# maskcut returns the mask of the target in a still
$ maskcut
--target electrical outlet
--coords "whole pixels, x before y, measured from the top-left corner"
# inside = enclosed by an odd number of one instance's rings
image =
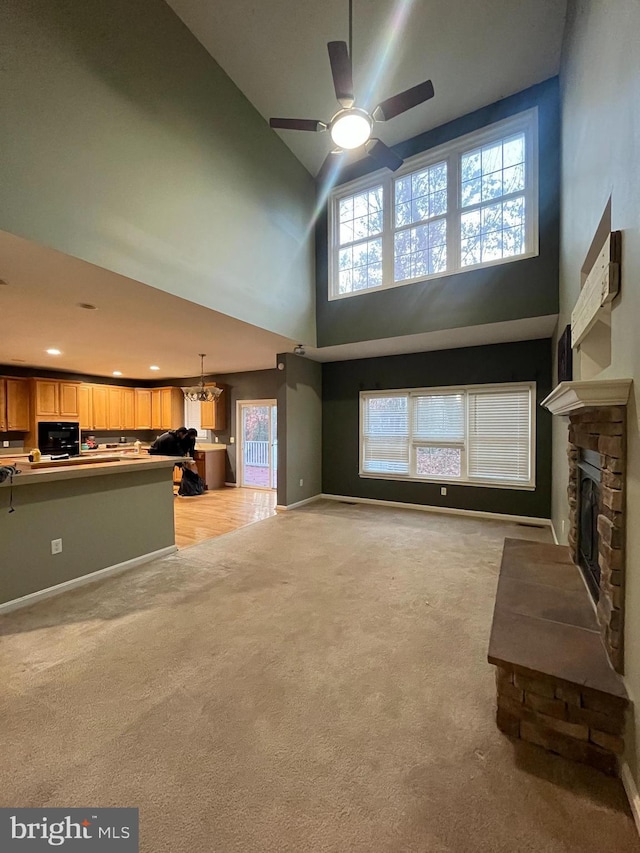
[[[7,440],[3,440],[3,448],[7,448],[10,446],[10,442]]]
[[[62,538],[58,538],[60,539],[55,539],[51,540],[51,554],[53,555],[61,553],[63,549],[62,542]]]
[[[234,444],[235,443],[235,439],[232,435],[229,440],[230,444]]]
[[[214,443],[218,443],[219,441],[219,439],[217,435],[215,435],[214,438]]]
[[[303,486],[304,482],[303,478],[300,478],[299,484],[301,488]]]
[[[442,497],[447,495],[447,488],[443,486],[440,491]]]

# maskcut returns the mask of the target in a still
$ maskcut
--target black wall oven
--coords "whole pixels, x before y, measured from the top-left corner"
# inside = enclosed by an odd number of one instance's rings
[[[38,422],[38,446],[42,454],[49,455],[56,455],[69,454],[69,456],[80,456],[80,431],[78,422]]]

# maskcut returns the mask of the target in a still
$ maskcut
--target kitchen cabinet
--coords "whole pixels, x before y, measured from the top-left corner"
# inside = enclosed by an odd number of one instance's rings
[[[35,418],[40,419],[46,419],[63,418],[67,420],[79,420],[79,383],[66,382],[55,380],[34,379],[34,388]]]
[[[89,384],[80,384],[78,391],[79,421],[81,430],[91,430],[94,428],[93,423],[92,388]]]
[[[107,422],[109,430],[118,430],[122,428],[122,393],[120,388],[109,386],[107,393]]]
[[[59,382],[52,380],[35,380],[35,417],[52,418],[59,416]]]
[[[91,387],[92,397],[92,412],[93,424],[91,429],[95,430],[104,429],[108,429],[108,386],[104,385],[95,385]]]
[[[165,431],[171,429],[176,429],[184,424],[184,398],[181,389],[176,387],[168,387],[164,388],[154,388],[151,392],[151,407],[152,429]]]
[[[8,431],[17,431],[28,432],[30,428],[30,422],[29,385],[26,380],[6,378],[6,391],[5,395],[6,403],[6,427]]]
[[[152,390],[151,394],[152,398],[151,403],[151,429],[158,430],[162,429],[162,398],[161,389],[157,388]]]
[[[220,430],[226,428],[226,396],[224,387],[222,393],[215,402],[203,402],[200,404],[201,410],[201,429]],[[212,383],[206,387],[216,386]]]
[[[198,471],[198,473],[205,483],[207,489],[216,489],[224,487],[225,481],[226,451],[221,448],[217,450],[208,451],[198,450],[194,451],[194,458]]]
[[[7,378],[0,378],[0,432],[13,431],[28,432],[30,428],[29,421],[30,406],[29,401],[29,385],[27,380]]]
[[[122,419],[121,428],[124,430],[132,430],[136,429],[135,408],[135,390],[132,388],[121,388],[121,405]]]
[[[59,416],[64,419],[78,420],[79,416],[79,383],[60,382],[58,395],[59,403]]]
[[[152,428],[152,391],[149,389],[135,389],[135,400],[134,404],[135,416],[135,428],[148,430]]]

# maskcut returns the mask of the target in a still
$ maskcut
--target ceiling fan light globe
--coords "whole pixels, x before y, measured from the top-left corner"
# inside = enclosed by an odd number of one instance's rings
[[[366,143],[370,137],[371,133],[371,122],[366,115],[360,112],[352,111],[347,111],[337,116],[330,126],[330,134],[334,143],[342,149],[349,150],[360,147]]]

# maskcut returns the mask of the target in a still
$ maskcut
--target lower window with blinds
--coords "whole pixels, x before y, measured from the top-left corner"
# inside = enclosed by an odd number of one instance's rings
[[[366,392],[360,393],[360,476],[401,480],[445,482],[524,489],[535,489],[535,383],[506,384]]]

